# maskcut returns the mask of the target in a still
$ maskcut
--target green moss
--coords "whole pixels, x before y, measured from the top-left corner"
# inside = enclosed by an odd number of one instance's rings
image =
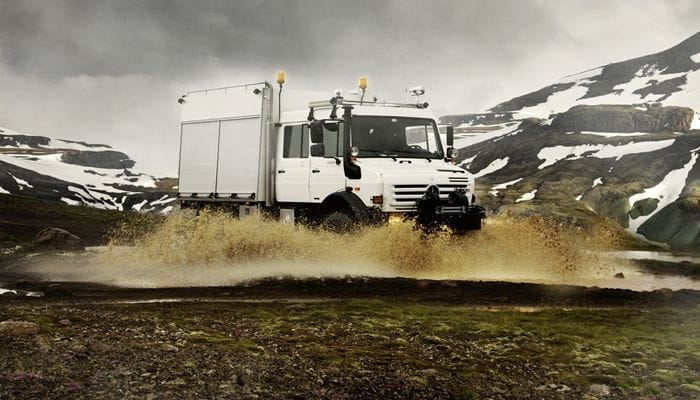
[[[245,339],[235,339],[227,336],[206,334],[202,335],[192,336],[188,339],[190,343],[196,344],[211,345],[218,347],[224,350],[233,351],[239,351],[255,353],[263,353],[264,351],[256,343],[251,340]]]

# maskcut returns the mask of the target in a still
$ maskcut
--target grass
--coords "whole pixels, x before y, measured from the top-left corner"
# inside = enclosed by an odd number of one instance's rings
[[[104,244],[106,235],[113,229],[121,224],[142,224],[158,217],[131,212],[125,212],[113,210],[105,210],[84,206],[73,206],[64,204],[49,202],[35,198],[12,195],[0,194],[0,245],[6,247],[25,244],[32,240],[35,234],[42,229],[48,227],[56,227],[65,229],[79,236],[90,245]]]

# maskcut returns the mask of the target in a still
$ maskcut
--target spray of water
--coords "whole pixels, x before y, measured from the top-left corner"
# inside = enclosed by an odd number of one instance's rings
[[[205,211],[197,215],[178,213],[146,228],[126,226],[116,230],[108,250],[99,255],[99,264],[118,266],[124,271],[155,271],[171,280],[185,279],[189,284],[221,284],[270,276],[337,276],[349,275],[394,276],[441,279],[575,280],[579,278],[610,274],[613,268],[598,256],[598,251],[615,248],[619,238],[616,230],[603,227],[592,232],[539,217],[519,218],[504,216],[486,219],[483,230],[457,237],[446,232],[425,236],[408,221],[379,227],[369,227],[352,234],[337,234],[303,227],[287,225],[254,217],[238,220],[222,212]]]

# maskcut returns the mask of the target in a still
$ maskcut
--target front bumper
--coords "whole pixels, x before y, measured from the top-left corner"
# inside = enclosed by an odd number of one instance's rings
[[[468,231],[481,229],[481,222],[485,215],[485,209],[477,205],[471,204],[465,195],[459,192],[451,193],[448,199],[442,199],[437,195],[428,191],[421,199],[416,202],[417,210],[416,221],[418,225],[426,231],[436,231],[446,226],[456,233],[462,234]]]

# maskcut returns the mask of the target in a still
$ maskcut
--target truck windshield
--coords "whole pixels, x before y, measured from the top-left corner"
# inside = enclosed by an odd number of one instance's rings
[[[433,120],[420,118],[372,116],[357,116],[352,119],[351,136],[351,144],[359,149],[359,157],[390,157],[443,159],[443,153],[437,128]]]

